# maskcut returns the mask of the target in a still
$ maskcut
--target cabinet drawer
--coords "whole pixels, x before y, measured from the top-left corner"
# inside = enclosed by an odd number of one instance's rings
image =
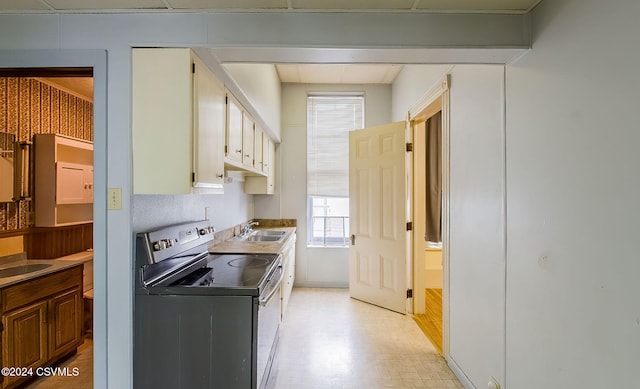
[[[83,266],[79,265],[72,268],[63,270],[14,285],[2,289],[0,296],[2,312],[6,312],[52,295],[67,289],[78,287],[82,290],[83,276]]]

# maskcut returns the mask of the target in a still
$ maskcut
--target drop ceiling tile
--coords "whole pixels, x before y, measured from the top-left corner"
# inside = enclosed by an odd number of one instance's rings
[[[349,80],[348,82],[357,84],[370,83],[380,83],[380,81],[383,77],[385,71],[381,67],[377,67],[374,65],[354,65],[356,66],[346,67],[344,77],[344,81]]]
[[[415,0],[291,0],[294,9],[319,9],[321,10],[336,9],[371,10],[372,9],[383,10],[381,9],[392,10],[410,10]]]
[[[6,11],[33,10],[49,10],[51,9],[41,2],[37,0],[0,0],[0,10]]]
[[[301,82],[298,70],[298,65],[294,64],[276,64],[276,68],[279,78],[282,83],[297,83]]]
[[[93,1],[79,0],[47,0],[47,3],[54,7],[57,10],[76,10],[109,9],[168,9],[162,0],[97,0]]]
[[[167,0],[167,3],[176,9],[255,9],[287,9],[287,0]]]
[[[325,65],[307,64],[309,65],[299,65],[298,68],[301,82],[306,83],[340,83],[344,72],[344,65],[337,65],[333,64]]]

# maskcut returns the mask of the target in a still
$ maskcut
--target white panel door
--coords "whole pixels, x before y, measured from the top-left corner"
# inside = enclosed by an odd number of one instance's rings
[[[351,297],[401,313],[406,313],[406,284],[407,249],[406,212],[407,186],[405,170],[405,122],[398,122],[350,132],[350,187],[349,192],[351,245],[349,251],[349,281]]]

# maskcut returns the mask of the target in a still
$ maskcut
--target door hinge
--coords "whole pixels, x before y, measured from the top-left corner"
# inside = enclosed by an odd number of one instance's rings
[[[228,104],[229,100],[228,96],[225,96],[225,104]]]
[[[227,154],[228,152],[228,147],[226,144],[224,147],[224,153]]]
[[[411,289],[407,289],[407,290],[406,294],[407,298],[413,298],[413,290]]]
[[[195,172],[192,172],[192,182],[195,182],[196,180]]]
[[[406,225],[406,230],[408,231],[412,231],[413,227],[413,226],[412,222],[407,222]]]
[[[195,63],[192,63],[192,73],[195,74],[196,72],[196,67]]]
[[[412,152],[413,150],[413,144],[411,143],[406,143],[406,151],[408,152]]]

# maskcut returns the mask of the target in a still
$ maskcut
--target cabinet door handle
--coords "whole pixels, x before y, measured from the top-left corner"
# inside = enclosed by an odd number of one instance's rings
[[[241,154],[242,152],[242,150],[240,149],[236,149],[235,152]]]
[[[218,178],[222,178],[225,176],[222,174],[215,176]]]

